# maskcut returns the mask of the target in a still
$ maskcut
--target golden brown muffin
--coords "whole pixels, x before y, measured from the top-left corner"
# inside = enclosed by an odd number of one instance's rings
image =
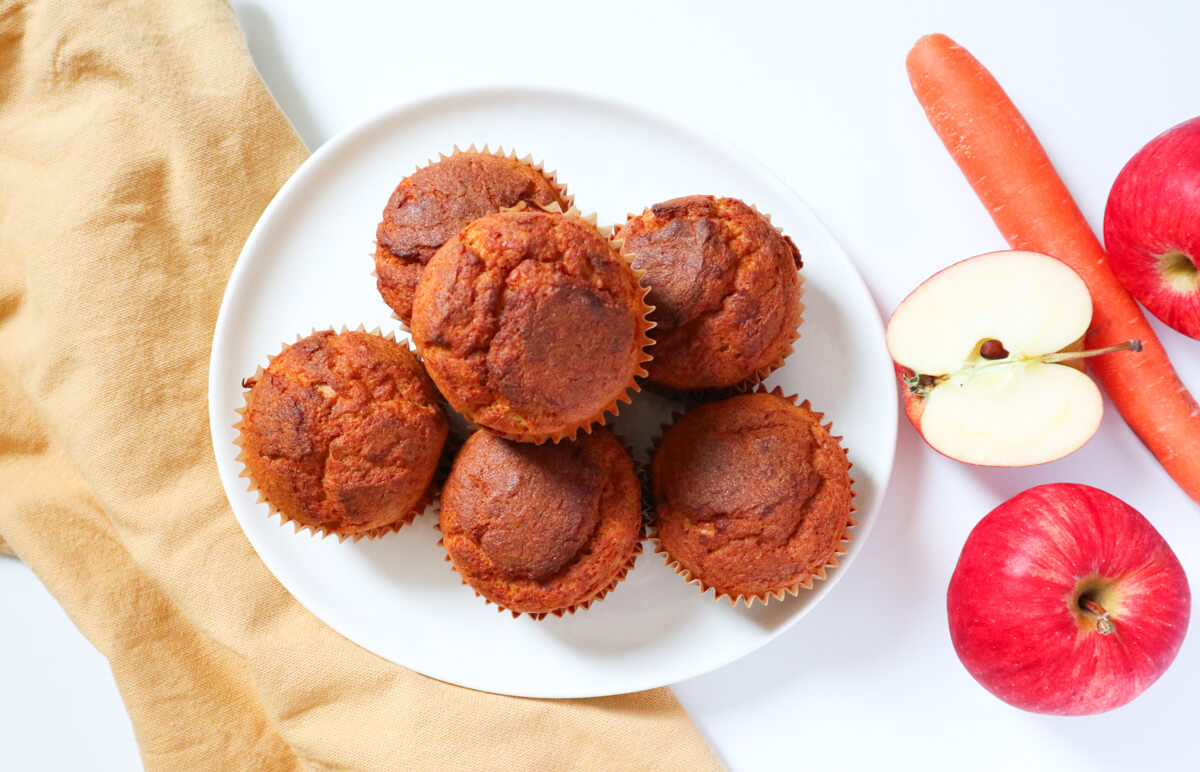
[[[388,202],[377,230],[376,271],[378,288],[385,301],[406,324],[411,320],[413,298],[423,267],[440,247],[470,222],[484,215],[525,202],[544,207],[558,204],[564,212],[570,207],[571,199],[556,181],[528,162],[484,152],[461,152],[422,168],[400,182]]]
[[[416,357],[407,347],[373,333],[322,331],[289,345],[260,373],[245,383],[249,389],[241,423],[241,459],[254,486],[284,521],[322,533],[355,538],[380,536],[409,522],[429,504],[432,482],[449,426],[437,393]]]
[[[758,392],[695,407],[666,431],[652,462],[652,485],[656,504],[658,551],[666,554],[668,563],[691,581],[698,580],[702,589],[715,588],[717,597],[728,596],[732,602],[780,598],[825,576],[825,567],[835,565],[852,524],[852,484],[846,452],[806,402],[799,406],[779,394]]]
[[[509,211],[477,219],[440,249],[427,265],[417,291],[412,322],[413,339],[433,379],[450,404],[469,420],[509,439],[536,442],[575,436],[577,430],[603,421],[605,411],[615,411],[617,400],[628,401],[627,391],[644,372],[648,344],[645,293],[629,265],[614,250],[609,240],[592,225],[577,217],[534,211]]]
[[[646,271],[643,282],[650,287],[649,302],[655,309],[650,318],[658,325],[650,334],[656,343],[648,369],[650,381],[669,390],[721,389],[759,380],[782,362],[796,337],[801,318],[800,254],[789,237],[782,235],[763,215],[737,199],[690,195],[654,205],[639,216],[631,217],[617,235],[624,240],[623,253],[632,258],[635,268]]]
[[[559,615],[599,600],[622,579],[641,550],[642,524],[639,484],[629,455],[607,429],[600,428],[576,440],[540,446],[513,442],[481,430],[471,436],[458,454],[442,494],[440,520],[443,542],[456,571],[479,595],[516,615],[524,612],[539,618],[548,613]]]

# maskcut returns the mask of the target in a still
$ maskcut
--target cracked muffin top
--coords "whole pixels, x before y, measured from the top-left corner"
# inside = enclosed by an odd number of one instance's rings
[[[574,441],[540,445],[512,442],[483,431],[472,434],[459,453],[443,489],[440,518],[443,543],[459,575],[482,596],[512,613],[546,614],[571,610],[601,598],[624,576],[640,546],[642,527],[640,489],[630,456],[608,430],[600,427]]]
[[[376,234],[377,246],[375,258],[378,289],[385,301],[405,323],[410,323],[414,295],[423,267],[440,247],[470,222],[482,216],[525,202],[547,207],[557,202],[565,212],[571,203],[563,188],[540,170],[523,161],[489,153],[461,152],[418,170],[400,182],[388,201]]]
[[[575,436],[577,430],[601,421],[605,411],[613,411],[644,371],[647,322],[644,292],[633,272],[605,236],[592,225],[576,217],[536,211],[509,211],[477,219],[444,245],[427,264],[418,288],[412,321],[413,339],[433,380],[451,405],[468,419],[506,438],[535,443]]]
[[[853,521],[850,464],[839,442],[821,423],[822,416],[775,393],[753,393],[703,405],[688,412],[667,430],[653,459],[651,472],[660,549],[690,578],[699,580],[703,588],[715,587],[718,597],[766,600],[811,584],[835,559]]]
[[[317,532],[356,537],[381,535],[411,521],[429,502],[434,475],[447,434],[448,422],[435,390],[415,355],[405,346],[372,333],[323,331],[288,346],[259,375],[247,381],[246,405],[241,426],[242,460],[254,486],[285,519]]]
[[[631,217],[617,235],[624,240],[623,251],[637,269],[646,270],[643,282],[650,287],[649,302],[655,309],[650,317],[658,326],[652,331],[654,360],[647,366],[650,381],[673,391],[729,387],[761,379],[785,358],[801,320],[800,254],[789,237],[782,235],[763,215],[737,199],[690,195],[654,205],[639,216]]]

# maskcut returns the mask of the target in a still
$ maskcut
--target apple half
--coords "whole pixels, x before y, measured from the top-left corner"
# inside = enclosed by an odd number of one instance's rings
[[[1075,271],[1054,257],[1026,251],[1003,251],[976,256],[950,266],[918,286],[897,308],[887,325],[887,345],[902,385],[906,414],[927,443],[942,454],[970,464],[1009,467],[1043,464],[1069,454],[1085,444],[1098,429],[1104,409],[1100,391],[1076,360],[1108,351],[1082,352],[1077,350],[1092,318],[1092,300],[1085,283]],[[1133,340],[1110,350],[1141,348]]]

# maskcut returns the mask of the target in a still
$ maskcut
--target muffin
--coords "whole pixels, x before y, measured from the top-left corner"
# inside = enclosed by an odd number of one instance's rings
[[[622,252],[632,258],[635,269],[644,270],[655,327],[651,335],[655,342],[654,359],[648,366],[648,381],[670,391],[729,388],[759,381],[787,357],[801,321],[801,257],[795,245],[756,210],[736,199],[697,195],[674,199],[652,206],[639,216],[631,216],[617,236],[624,241]]]
[[[603,422],[605,411],[615,412],[617,401],[630,401],[627,392],[645,372],[648,322],[644,291],[629,264],[621,258],[608,238],[588,222],[574,216],[528,210],[497,213],[474,221],[443,246],[427,264],[417,290],[412,319],[413,340],[434,381],[449,403],[469,420],[506,438],[537,443],[576,436],[577,430]]]
[[[680,574],[736,604],[793,594],[825,575],[825,567],[835,565],[853,522],[851,466],[839,441],[806,402],[798,406],[778,393],[757,392],[695,407],[666,431],[654,456],[651,474],[656,513],[657,549]]]
[[[470,222],[484,215],[525,202],[547,208],[556,204],[564,211],[570,207],[571,199],[553,177],[528,161],[486,152],[475,152],[473,147],[469,152],[457,152],[417,171],[400,182],[388,201],[376,233],[377,247],[375,255],[377,286],[385,301],[406,325],[411,319],[413,298],[423,267],[440,247]]]
[[[433,386],[413,352],[393,340],[361,331],[342,332],[322,331],[288,346],[254,377],[243,383],[248,388],[240,428],[241,459],[252,485],[284,521],[313,532],[354,538],[375,537],[398,529],[424,510],[431,498],[434,475],[447,434],[447,418]]]
[[[560,615],[599,600],[623,578],[641,550],[642,522],[639,485],[630,456],[608,430],[601,428],[574,441],[541,445],[511,442],[481,430],[470,436],[459,453],[442,492],[440,518],[441,540],[456,571],[480,596],[517,616],[523,612],[539,618],[548,613]]]

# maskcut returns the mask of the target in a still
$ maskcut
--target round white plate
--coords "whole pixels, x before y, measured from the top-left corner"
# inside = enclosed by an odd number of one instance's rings
[[[284,186],[256,224],[232,273],[215,331],[210,372],[210,419],[217,464],[233,510],[255,550],[281,583],[316,616],[354,642],[400,665],[442,680],[484,691],[534,697],[582,697],[621,693],[666,685],[713,670],[754,651],[801,619],[849,569],[874,521],[892,467],[897,419],[895,384],[876,307],[855,267],[802,201],[769,171],[739,151],[689,127],[630,107],[567,93],[530,89],[461,92],[394,109],[342,134],[321,147]],[[601,224],[623,223],[626,213],[675,196],[702,192],[737,197],[757,205],[792,237],[804,256],[805,319],[795,352],[768,382],[812,400],[846,439],[856,482],[859,527],[841,566],[803,595],[762,606],[734,608],[687,584],[647,549],[627,578],[604,601],[573,615],[539,621],[498,612],[461,583],[444,558],[431,512],[392,536],[356,544],[295,533],[271,517],[240,477],[232,426],[244,401],[240,381],[299,333],[341,325],[399,330],[371,277],[374,232],[384,205],[398,181],[441,151],[475,143],[532,153],[560,174],[584,212],[597,211]],[[657,432],[667,403],[641,394],[616,426],[637,445]]]

